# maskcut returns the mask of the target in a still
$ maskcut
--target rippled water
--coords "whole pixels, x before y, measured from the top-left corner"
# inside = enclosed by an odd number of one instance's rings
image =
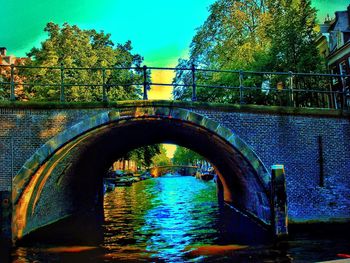
[[[350,253],[349,238],[342,236],[329,240],[323,237],[312,237],[305,232],[292,237],[278,247],[274,247],[265,238],[266,232],[262,231],[247,219],[230,210],[224,209],[219,209],[216,196],[216,188],[214,182],[204,182],[188,176],[182,177],[177,177],[169,175],[136,183],[128,187],[119,187],[105,195],[105,207],[104,242],[95,247],[81,246],[57,247],[44,244],[34,244],[29,247],[17,247],[12,252],[11,261],[16,262],[312,262],[339,258],[336,254],[343,253]]]

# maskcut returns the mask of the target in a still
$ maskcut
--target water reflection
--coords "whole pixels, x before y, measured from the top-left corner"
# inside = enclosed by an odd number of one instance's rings
[[[199,181],[192,177],[183,177],[165,176],[160,178],[148,180],[137,184],[129,188],[116,188],[114,192],[107,194],[105,198],[106,234],[105,244],[107,245],[109,250],[113,251],[118,254],[124,245],[128,244],[128,259],[134,252],[138,253],[142,251],[151,258],[161,260],[168,262],[179,262],[183,256],[187,246],[196,242],[210,243],[215,241],[217,235],[216,226],[218,217],[217,210],[216,192],[214,183]],[[130,245],[136,245],[138,249],[130,250]]]
[[[56,247],[48,244],[33,244],[29,247],[16,247],[12,253],[12,262],[140,262],[313,262],[340,258],[336,254],[350,254],[349,236],[340,235],[327,240],[327,237],[313,236],[306,232],[292,236],[278,247],[274,247],[269,243],[264,243],[263,238],[266,233],[246,218],[230,210],[218,208],[215,183],[211,182],[204,182],[191,177],[184,177],[164,176],[135,183],[128,187],[119,187],[105,195],[105,206],[104,242],[95,247],[89,247],[76,245],[67,247],[63,246]],[[5,258],[0,257],[0,262],[7,262]]]

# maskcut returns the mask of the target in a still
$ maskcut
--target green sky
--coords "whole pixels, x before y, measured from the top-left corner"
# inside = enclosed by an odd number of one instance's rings
[[[76,24],[82,28],[95,28],[112,34],[112,39],[116,43],[132,40],[134,51],[144,56],[146,65],[169,66],[174,66],[179,58],[187,55],[189,45],[196,28],[200,26],[208,15],[208,6],[215,0],[178,0],[174,1],[154,0],[145,1],[141,0],[130,1],[126,0],[45,0],[0,0],[1,13],[0,20],[2,27],[0,33],[0,46],[6,46],[10,54],[22,56],[34,46],[39,44],[45,37],[43,30],[46,23],[50,21],[61,24],[65,22]],[[319,17],[322,22],[327,13],[333,15],[335,10],[345,10],[350,0],[314,0],[313,4],[319,11]]]

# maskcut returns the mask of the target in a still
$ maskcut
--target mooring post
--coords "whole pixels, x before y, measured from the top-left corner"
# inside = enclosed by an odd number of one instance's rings
[[[220,208],[224,207],[224,191],[222,183],[220,179],[217,175],[215,175],[214,180],[216,183],[217,197],[218,203]]]
[[[288,235],[288,225],[287,204],[286,185],[285,178],[285,174],[284,165],[272,165],[271,170],[272,168],[271,179],[271,195],[272,219],[271,217],[273,232],[274,230],[274,236],[278,238],[284,237],[284,236]]]

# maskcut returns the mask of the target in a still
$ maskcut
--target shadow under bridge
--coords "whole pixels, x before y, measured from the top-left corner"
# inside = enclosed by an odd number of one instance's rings
[[[113,161],[121,157],[129,151],[146,145],[162,143],[172,143],[191,149],[206,158],[214,167],[217,172],[219,181],[222,191],[222,199],[226,202],[258,222],[265,227],[272,229],[274,225],[274,216],[273,212],[270,186],[271,176],[256,154],[233,132],[218,123],[200,115],[184,109],[169,107],[136,107],[131,108],[108,110],[78,123],[64,131],[44,144],[24,165],[13,181],[13,202],[12,235],[14,240],[39,236],[43,232],[48,239],[51,235],[76,236],[84,241],[84,233],[99,222],[86,222],[90,218],[103,219],[103,194],[102,187],[103,175],[108,169]],[[73,234],[70,229],[75,229]],[[72,227],[66,228],[67,224]]]

